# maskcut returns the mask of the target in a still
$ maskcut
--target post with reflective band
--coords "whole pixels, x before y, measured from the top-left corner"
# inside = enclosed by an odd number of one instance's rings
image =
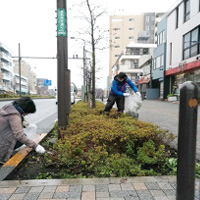
[[[194,200],[195,194],[195,172],[196,150],[196,146],[197,124],[198,98],[198,88],[196,84],[191,81],[186,81],[182,86],[180,90],[180,94],[179,115],[179,119],[178,142],[178,155],[177,178],[177,191],[176,200]]]

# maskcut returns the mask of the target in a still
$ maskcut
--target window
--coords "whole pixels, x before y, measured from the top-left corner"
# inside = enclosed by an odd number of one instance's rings
[[[143,50],[143,54],[148,54],[148,48],[144,48]]]
[[[172,65],[172,43],[170,43],[170,52],[169,61],[169,65]]]
[[[178,28],[179,14],[179,7],[177,7],[176,10],[176,30]]]
[[[164,55],[161,55],[160,60],[160,66],[163,67],[164,63]]]
[[[116,45],[115,48],[120,48],[120,46],[118,45]]]
[[[120,28],[113,28],[113,30],[118,31],[116,30],[120,30]]]
[[[146,21],[149,22],[149,18],[151,17],[147,16],[146,17]]]
[[[134,21],[134,18],[130,18],[129,21]]]
[[[149,25],[146,25],[146,30],[149,30]]]
[[[115,57],[119,57],[121,55],[116,54]]]
[[[161,64],[160,59],[160,55],[158,58],[157,56],[156,63],[156,68],[159,68],[160,66],[160,62]]]
[[[199,12],[200,10],[200,0],[199,1]]]
[[[153,61],[153,69],[156,69],[156,57]]]
[[[187,59],[188,58],[192,57],[200,53],[199,45],[200,41],[200,32],[199,30],[200,26],[199,26],[183,36],[183,60]]]
[[[188,19],[189,21],[190,15],[190,0],[185,0],[184,3],[184,21],[185,23]]]
[[[129,28],[129,30],[134,30],[134,28]]]
[[[130,37],[128,38],[130,39],[134,39],[134,37],[132,36]]]
[[[115,39],[120,39],[120,37],[118,36],[116,36]]]
[[[139,68],[138,67],[138,59],[135,59],[131,60],[131,69]]]

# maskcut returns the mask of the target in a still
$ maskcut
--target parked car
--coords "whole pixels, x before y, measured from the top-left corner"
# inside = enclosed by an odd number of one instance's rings
[[[72,81],[71,84],[71,104],[74,104],[75,103],[76,95],[78,91],[77,87],[76,86]],[[56,105],[58,102],[57,89],[55,89],[56,93]]]

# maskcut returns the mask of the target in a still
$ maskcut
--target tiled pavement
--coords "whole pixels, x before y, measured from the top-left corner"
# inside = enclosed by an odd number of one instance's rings
[[[176,200],[176,177],[172,176],[161,176],[159,177],[140,177],[118,178],[109,178],[77,179],[66,179],[38,180],[8,181],[4,181],[0,182],[0,200],[48,200],[52,199],[57,200]],[[199,198],[198,190],[199,186],[198,180],[196,180],[196,188],[195,200],[198,200]]]

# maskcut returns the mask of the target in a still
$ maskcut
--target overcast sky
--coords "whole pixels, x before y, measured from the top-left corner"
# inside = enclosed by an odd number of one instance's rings
[[[56,57],[57,49],[56,26],[56,0],[0,0],[0,41],[10,49],[14,56],[18,56],[18,42],[21,46],[21,56]],[[107,14],[99,22],[103,29],[109,30],[109,15],[114,15],[139,14],[143,12],[167,12],[178,0],[169,0],[165,1],[157,0],[125,0],[121,1],[111,0],[92,0],[91,2],[101,6],[107,10]],[[52,79],[53,86],[56,87],[57,81],[57,64],[56,60],[50,59],[23,59],[27,62],[31,64],[32,68],[36,73],[38,78],[43,78]],[[69,33],[69,37],[79,37],[77,34],[81,22],[78,16],[80,16],[80,7],[76,6],[84,0],[68,0],[67,3],[68,29]],[[97,82],[97,87],[106,88],[106,78],[109,72],[109,59],[109,54],[108,49],[100,52],[97,62],[101,69],[102,70],[95,75],[100,78]],[[69,60],[68,64],[71,71],[71,80],[80,88],[82,84],[82,60]],[[77,40],[68,39],[68,56],[72,57],[74,53],[82,57],[83,42],[81,40]]]

